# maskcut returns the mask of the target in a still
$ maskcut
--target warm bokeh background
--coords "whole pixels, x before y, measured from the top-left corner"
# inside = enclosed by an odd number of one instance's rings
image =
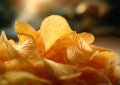
[[[12,38],[16,39],[16,36],[14,30],[14,24],[16,20],[21,20],[27,22],[32,25],[35,29],[39,29],[40,24],[43,19],[47,16],[53,14],[58,14],[64,16],[68,21],[72,29],[78,31],[76,32],[81,32],[85,31],[90,32],[94,34],[96,38],[95,44],[113,49],[119,53],[120,49],[120,44],[119,46],[120,40],[120,4],[119,6],[120,0],[0,0],[0,33],[3,29],[5,31],[8,37],[8,38]]]

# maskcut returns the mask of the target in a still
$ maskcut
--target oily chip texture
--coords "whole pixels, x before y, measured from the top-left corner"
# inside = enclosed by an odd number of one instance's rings
[[[45,45],[45,50],[48,50],[56,41],[62,37],[63,37],[73,31],[71,30],[69,25],[67,21],[62,17],[57,15],[53,15],[48,17],[44,20],[43,21],[41,24],[40,29],[38,32],[40,32],[44,43]]]
[[[95,39],[94,35],[90,33],[85,32],[79,33],[77,33],[71,29],[68,23],[64,17],[57,15],[51,15],[44,19],[41,25],[39,30],[36,30],[30,25],[25,22],[21,21],[16,21],[15,26],[15,32],[17,33],[19,42],[18,40],[16,43],[13,39],[8,40],[6,35],[4,31],[1,33],[0,38],[0,85],[119,85],[120,77],[120,63],[117,56],[115,52],[109,49],[97,46],[96,47],[93,43]]]

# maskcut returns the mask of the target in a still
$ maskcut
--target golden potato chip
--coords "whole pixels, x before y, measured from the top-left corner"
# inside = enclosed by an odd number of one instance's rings
[[[41,57],[37,49],[36,48],[34,42],[33,44],[33,40],[29,39],[30,40],[26,40],[23,44],[18,46],[16,49],[17,53],[19,53],[19,57],[20,56],[26,59],[27,60],[32,63],[32,62],[36,62],[36,60],[41,60]],[[15,54],[14,56],[16,56]]]
[[[41,54],[43,54],[45,49],[44,47],[44,43],[43,42],[40,34],[36,31],[35,30],[33,27],[26,23],[21,21],[16,21],[15,26],[15,30],[18,35],[19,41],[20,45],[21,44],[25,41],[29,39],[33,39],[34,42],[38,50]]]
[[[24,22],[20,21],[16,21],[15,26],[15,30],[18,35],[19,40],[17,44],[13,39],[8,40],[4,32],[1,33],[0,40],[0,85],[32,85],[106,85],[117,85],[120,79],[120,72],[119,60],[116,56],[116,54],[114,51],[101,47],[93,45],[91,44],[94,42],[95,38],[91,33],[84,32],[80,33],[77,33],[71,29],[67,21],[62,16],[56,15],[52,15],[48,17],[42,22],[42,23],[39,30],[37,32],[34,28],[28,24]]]
[[[104,54],[101,54],[107,56],[108,55],[109,56],[111,60],[116,58],[117,57],[117,53],[111,50],[106,48],[93,45],[90,45],[90,46],[94,51],[97,50],[98,50]]]
[[[9,42],[11,44],[16,44],[16,42],[12,39],[10,39]]]
[[[81,68],[82,75],[79,77],[85,80],[87,84],[88,82],[88,85],[97,85],[102,84],[105,85],[103,84],[111,85],[112,85],[112,84],[105,74],[103,73],[101,72],[103,71],[100,71],[91,67],[85,67]],[[93,81],[94,81],[94,82],[93,83]]]
[[[56,41],[57,40],[66,35],[72,32],[71,28],[70,27],[65,19],[65,18],[62,17],[58,15],[52,15],[48,17],[41,23],[41,26],[39,31],[38,31],[41,35],[44,43],[45,45],[45,50],[48,50]]]
[[[54,74],[55,77],[61,80],[74,78],[80,76],[81,74],[81,73],[78,67],[76,66],[63,64],[57,63],[53,61],[46,59],[44,59],[45,62],[48,68],[49,70],[50,68],[51,73]]]
[[[92,48],[87,44],[85,40],[78,36],[77,37],[75,41],[77,44],[78,48],[87,53],[91,52],[92,50]]]
[[[25,81],[27,85],[27,82],[32,81],[32,82],[36,82],[37,84],[35,85],[49,85],[52,83],[50,81],[36,76],[30,73],[22,71],[10,71],[6,73],[5,72],[4,78],[12,85],[19,85],[24,84]],[[26,80],[29,79],[29,81]],[[34,85],[33,83],[32,85]]]
[[[105,51],[112,52],[114,55],[115,57],[117,55],[116,52],[115,52],[110,49],[98,46],[94,45],[90,45],[90,47],[94,50]]]
[[[9,85],[9,83],[6,79],[0,78],[0,85]]]
[[[67,57],[67,52],[66,54],[67,48],[68,47],[70,46],[74,43],[70,40],[72,39],[64,38],[66,39],[61,39],[57,40],[55,44],[53,45],[49,51],[47,51],[44,57],[51,60],[61,63],[67,63],[68,62]]]
[[[116,78],[120,80],[120,65],[119,64],[115,64],[117,65],[114,65],[113,70],[112,68],[113,72],[111,75],[113,75],[113,78]]]
[[[8,53],[6,44],[4,42],[0,42],[0,61],[3,62],[7,60],[10,60],[10,57]]]
[[[97,56],[93,57],[87,64],[89,66],[99,69],[104,69],[106,71],[109,67],[110,63],[110,59],[109,56],[105,56],[101,54],[103,53],[99,52]]]
[[[69,34],[68,35],[61,39],[57,40],[50,50],[50,51],[47,52],[45,56],[45,58],[46,58],[59,62],[64,63],[68,62],[67,58],[67,54],[65,53],[67,53],[67,49],[72,46],[76,46],[79,47],[80,51],[83,52],[85,52],[81,54],[85,54],[84,53],[86,54],[86,56],[91,56],[90,52],[93,50],[91,48],[81,37],[77,36],[74,32]],[[86,57],[83,58],[85,59]],[[84,60],[83,61],[84,63]]]
[[[107,72],[106,73],[106,74],[110,80],[113,84],[114,85],[119,85],[119,79],[120,81],[119,76],[119,63],[117,62],[112,62],[111,61],[110,66]]]
[[[3,40],[3,36],[5,36],[6,39],[6,36],[4,32],[3,31],[0,37],[0,61],[3,62],[7,60],[10,60],[10,57],[8,53],[7,46]]]
[[[31,37],[24,35],[18,35],[19,43],[20,44],[24,43],[25,41],[31,38]]]
[[[16,21],[15,24],[15,31],[18,35],[20,45],[21,44],[26,40],[30,38],[30,37],[34,39],[36,35],[36,32],[33,27],[26,23],[21,21]]]
[[[44,55],[45,51],[45,46],[42,39],[41,34],[40,35],[37,31],[36,39],[34,41],[36,47],[41,55]]]
[[[79,36],[83,39],[89,44],[93,43],[95,39],[94,35],[90,33],[84,32],[80,33],[77,35]]]
[[[4,73],[6,70],[4,63],[3,64],[0,60],[0,75]]]
[[[46,58],[60,63],[67,63],[68,62],[66,56],[66,49],[62,50],[61,52],[57,52],[53,50],[52,50],[45,55],[44,58]],[[63,53],[65,54],[62,54]]]
[[[25,22],[20,21],[16,21],[15,26],[15,30],[17,34],[24,35],[32,36],[34,39],[36,32],[33,27],[28,24]]]
[[[6,43],[9,54],[11,58],[23,59],[27,59],[32,62],[36,60],[35,59],[37,60],[38,58],[40,60],[41,59],[40,55],[35,47],[35,46],[32,40],[30,40],[30,39],[25,41],[22,45],[20,45],[16,48],[13,47],[9,42],[4,39],[5,44]],[[3,36],[3,38],[4,38],[4,37]],[[29,57],[29,58],[28,59],[28,57]]]
[[[32,64],[34,68],[34,71],[36,75],[41,77],[44,78],[48,79],[52,81],[54,79],[50,76],[52,75],[50,74],[46,65],[44,61],[43,60],[39,60],[33,63]]]
[[[19,53],[17,51],[8,41],[8,39],[7,41],[3,35],[3,39],[5,43],[7,46],[7,50],[10,57],[11,58],[18,58],[19,57]]]
[[[86,61],[91,57],[86,55],[76,47],[75,46],[73,47],[74,46],[70,47],[67,49],[67,57],[69,62],[75,65],[78,65],[86,62]]]
[[[5,66],[8,72],[9,71],[25,71],[33,73],[37,73],[32,69],[34,69],[33,65],[29,62],[25,60],[17,59],[13,59],[5,62]]]

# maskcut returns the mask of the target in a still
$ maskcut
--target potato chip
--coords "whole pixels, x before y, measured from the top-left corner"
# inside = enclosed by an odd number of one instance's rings
[[[23,35],[26,34],[24,35],[32,36],[34,39],[36,32],[33,27],[26,23],[21,21],[16,21],[15,26],[15,30],[17,34]]]
[[[26,40],[30,38],[30,37],[34,39],[36,35],[35,36],[36,32],[33,27],[26,23],[21,21],[16,21],[15,24],[15,31],[18,35],[19,39],[19,43],[21,44]]]
[[[109,68],[110,62],[110,57],[108,56],[103,55],[103,52],[100,52],[88,62],[87,65],[98,69],[104,69],[105,71]]]
[[[5,62],[5,66],[8,72],[9,71],[24,71],[34,73],[36,72],[33,70],[34,68],[32,64],[25,60],[17,59],[13,59]]]
[[[72,39],[64,38],[66,39],[61,39],[57,40],[55,44],[51,47],[51,49],[47,52],[46,53],[44,57],[48,59],[50,59],[60,63],[67,63],[68,62],[67,57],[67,52],[66,54],[67,48],[67,47],[71,45],[72,44],[74,43],[70,40]]]
[[[46,58],[59,62],[63,63],[67,63],[68,62],[67,58],[67,54],[65,53],[67,53],[67,49],[72,46],[77,46],[81,52],[84,52],[82,56],[83,57],[85,58],[83,59],[87,58],[83,56],[85,54],[84,53],[86,54],[88,54],[86,56],[88,55],[90,57],[91,56],[90,53],[92,50],[88,44],[81,38],[82,37],[77,36],[74,32],[69,34],[68,35],[61,39],[57,40],[50,50],[50,51],[47,52],[45,56]],[[77,60],[77,57],[76,58]],[[84,60],[83,61],[84,63]]]
[[[117,85],[120,79],[120,71],[119,73],[120,68],[119,63],[120,63],[117,57],[115,52],[109,49],[93,45],[92,43],[94,42],[95,38],[91,33],[84,32],[80,33],[77,33],[71,29],[67,21],[62,16],[56,15],[52,15],[48,17],[47,17],[42,23],[39,30],[37,31],[30,25],[25,22],[21,21],[16,21],[15,28],[15,30],[18,36],[19,41],[17,43],[13,40],[12,39],[8,40],[3,30],[2,34],[1,32],[0,41],[0,85],[53,85],[113,85]]]
[[[81,75],[81,72],[80,72],[78,67],[75,66],[62,64],[54,62],[50,60],[44,59],[45,62],[48,68],[49,70],[50,68],[51,73],[54,74],[55,77],[62,80],[67,79],[69,79],[77,77]]]
[[[56,41],[57,40],[66,35],[72,32],[72,31],[66,20],[62,17],[58,15],[52,15],[48,17],[41,23],[41,25],[40,30],[38,32],[41,34],[43,41],[45,45],[45,50],[48,50]]]
[[[44,55],[45,51],[45,46],[42,39],[41,34],[40,35],[37,31],[37,35],[35,40],[33,41],[35,41],[35,45],[41,55]]]
[[[44,78],[48,79],[52,81],[53,81],[53,78],[52,78],[50,73],[49,72],[47,67],[44,61],[43,60],[39,60],[33,63],[32,64],[34,68],[35,73],[36,75],[41,77]]]
[[[27,40],[23,43],[23,44],[18,46],[18,48],[16,48],[16,50],[19,54],[20,56],[28,60],[32,63],[32,62],[36,62],[36,60],[41,60],[41,57],[38,51],[35,46],[35,45],[31,39]]]
[[[9,53],[8,55],[7,47],[4,42],[0,42],[0,61],[3,62],[9,60],[10,60]]]
[[[33,59],[39,59],[40,60],[41,59],[40,55],[35,47],[35,46],[32,40],[27,40],[21,45],[20,45],[16,48],[15,48],[6,40],[5,39],[4,35],[3,37],[4,41],[6,44],[7,45],[9,54],[11,58],[24,59],[25,59],[25,58],[30,60],[31,62],[35,60]],[[28,57],[29,57],[29,58],[28,59]]]
[[[0,60],[0,75],[4,73],[6,70],[4,63],[3,64]]]
[[[115,64],[117,65],[114,65],[113,70],[112,68],[113,72],[111,75],[114,75],[112,76],[120,80],[120,65],[119,64]]]
[[[88,85],[95,85],[104,84],[102,85],[106,84],[108,85],[112,85],[112,83],[110,81],[106,76],[107,75],[105,75],[100,71],[96,69],[89,67],[85,67],[81,68],[82,75],[79,77],[85,80],[87,84],[88,82]],[[93,81],[94,81],[94,82],[93,83]]]
[[[92,48],[87,44],[85,40],[78,36],[77,36],[75,41],[77,44],[78,48],[87,53],[91,52],[92,50]]]
[[[106,74],[110,80],[113,84],[114,85],[119,85],[119,81],[120,79],[118,78],[119,74],[119,69],[118,71],[119,65],[119,63],[117,62],[111,62],[110,65],[109,69],[106,73]]]
[[[7,46],[3,40],[3,35],[5,35],[3,31],[0,37],[0,61],[3,62],[11,59],[10,58],[10,57],[8,53]],[[6,37],[5,36],[5,38],[6,38]]]
[[[79,33],[78,36],[85,40],[88,44],[90,44],[94,42],[95,38],[93,35],[93,34],[85,32],[81,32],[83,33]]]
[[[41,54],[44,53],[44,48],[45,50],[44,46],[41,36],[38,32],[37,34],[37,30],[36,32],[35,29],[33,27],[26,23],[21,21],[16,21],[15,26],[15,30],[18,35],[19,38],[19,42],[20,44],[25,43],[23,42],[29,39],[33,39],[33,41],[34,41],[36,46],[38,50]]]
[[[61,81],[61,85],[76,85],[74,84],[79,85],[89,85],[85,80],[78,78],[74,78],[76,79],[69,79]]]
[[[32,82],[36,82],[37,84],[35,85],[49,85],[52,83],[50,81],[36,76],[30,73],[22,71],[10,71],[6,73],[5,74],[4,76],[7,81],[12,85],[21,85],[22,83],[22,85],[26,82],[27,85],[27,82],[32,81]],[[29,81],[26,80],[29,79]],[[34,84],[35,83],[31,84],[34,85]]]
[[[67,49],[67,57],[70,63],[75,64],[73,65],[78,65],[86,62],[86,60],[87,62],[90,57],[91,56],[86,55],[76,47],[72,47],[74,46],[70,47]]]
[[[113,56],[117,56],[117,53],[107,48],[102,47],[94,45],[90,45],[90,46],[93,50],[106,51],[113,53],[112,56],[115,55]]]
[[[11,58],[15,58],[19,57],[19,53],[17,51],[8,41],[5,37],[4,35],[2,36],[4,43],[5,41],[5,43],[7,47],[7,49],[5,50],[7,50],[9,55]]]
[[[9,43],[15,45],[17,43],[12,39],[8,40]]]
[[[33,38],[30,36],[31,37],[23,35],[18,35],[19,43],[20,44],[24,43],[24,42],[30,38]]]
[[[101,54],[104,56],[109,56],[110,60],[113,60],[117,57],[117,53],[111,50],[106,48],[93,45],[91,45],[91,48],[95,51],[96,50],[98,50],[103,53]]]

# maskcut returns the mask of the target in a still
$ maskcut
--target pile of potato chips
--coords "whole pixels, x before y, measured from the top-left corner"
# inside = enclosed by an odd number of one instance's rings
[[[120,77],[120,69],[119,62],[116,61],[117,57],[116,58],[116,53],[108,49],[96,46],[92,44],[94,41],[94,37],[92,34],[84,32],[82,33],[77,33],[71,29],[68,23],[62,16],[56,15],[52,15],[48,17],[41,23],[41,26],[39,30],[37,32],[33,27],[26,23],[21,21],[16,21],[15,26],[15,30],[18,36],[19,41],[17,43],[13,40],[8,40],[4,32],[1,33],[0,40],[0,85],[116,85],[119,83]]]

